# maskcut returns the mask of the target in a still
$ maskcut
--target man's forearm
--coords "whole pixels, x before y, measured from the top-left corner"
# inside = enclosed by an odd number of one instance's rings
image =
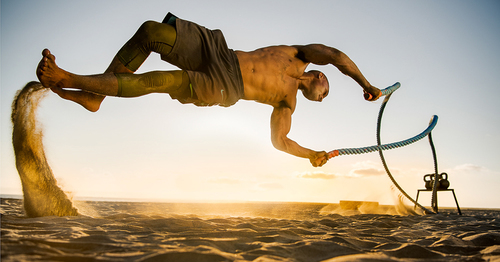
[[[318,152],[303,147],[294,141],[286,138],[279,142],[273,141],[273,145],[279,150],[293,155],[299,157],[306,158],[310,158],[316,154]]]
[[[314,167],[320,167],[325,164],[328,160],[328,154],[324,151],[319,151],[319,152],[308,149],[301,146],[292,140],[288,139],[284,144],[280,145],[274,144],[277,149],[293,155],[295,156],[309,159],[311,163]]]
[[[368,88],[371,86],[371,85],[361,72],[355,63],[345,54],[339,51],[338,56],[338,58],[335,63],[331,63],[335,66],[344,74],[350,77],[358,83],[363,89]]]

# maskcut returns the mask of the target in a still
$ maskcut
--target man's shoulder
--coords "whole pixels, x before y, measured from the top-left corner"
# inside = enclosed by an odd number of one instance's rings
[[[274,46],[269,46],[260,48],[253,51],[254,52],[271,52],[269,53],[276,52],[281,52],[289,54],[295,54],[298,52],[298,48],[296,46],[284,45],[272,45]]]

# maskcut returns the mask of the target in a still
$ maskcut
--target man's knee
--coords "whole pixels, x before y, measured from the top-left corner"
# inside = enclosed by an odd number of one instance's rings
[[[142,39],[149,39],[152,37],[152,33],[155,31],[156,23],[158,22],[152,21],[145,21],[139,28],[137,31],[137,34],[141,36]]]
[[[161,54],[165,52],[162,48],[162,45],[169,47],[169,53],[175,42],[176,38],[176,31],[174,27],[170,25],[153,21],[146,21],[138,28],[137,34],[140,40],[147,44],[143,45],[150,50],[147,51],[153,51]],[[163,43],[159,46],[155,46],[155,43]]]

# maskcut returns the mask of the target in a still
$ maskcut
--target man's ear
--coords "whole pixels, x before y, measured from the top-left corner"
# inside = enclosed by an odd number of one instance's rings
[[[326,77],[321,71],[318,76],[320,80],[321,79],[326,78]]]

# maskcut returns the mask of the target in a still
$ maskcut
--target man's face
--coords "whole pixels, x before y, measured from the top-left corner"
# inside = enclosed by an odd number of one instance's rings
[[[308,99],[308,100],[321,102],[328,94],[329,92],[329,85],[328,81],[326,77],[323,73],[319,72],[315,72],[315,77],[314,81],[311,82],[311,86],[309,87],[307,91],[303,91],[304,96]]]
[[[329,86],[327,82],[321,85],[318,85],[316,89],[317,89],[318,94],[317,96],[317,100],[315,101],[322,102],[323,99],[326,98],[329,93]]]

